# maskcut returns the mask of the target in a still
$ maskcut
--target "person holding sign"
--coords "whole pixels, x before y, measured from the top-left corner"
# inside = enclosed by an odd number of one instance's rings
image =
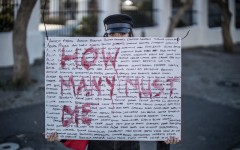
[[[140,148],[139,141],[106,141],[98,140],[100,141],[93,140],[89,141],[85,140],[66,140],[62,141],[65,146],[73,149],[82,150],[88,149],[89,150],[140,150]],[[105,28],[105,32],[104,37],[133,37],[133,30],[132,32],[133,25],[133,21],[131,17],[127,15],[123,14],[114,14],[116,15],[111,15],[105,18],[103,21]],[[174,137],[170,137],[168,140],[164,141],[158,141],[157,144],[157,150],[167,150],[171,149],[169,144],[175,144],[179,142],[179,139]],[[58,136],[57,133],[50,134],[47,138],[48,141],[54,141],[58,140]]]
[[[133,21],[131,17],[127,15],[123,14],[114,14],[116,15],[111,15],[105,18],[103,22],[104,22],[105,30],[104,38],[105,37],[133,37],[133,33],[132,29],[133,25]]]

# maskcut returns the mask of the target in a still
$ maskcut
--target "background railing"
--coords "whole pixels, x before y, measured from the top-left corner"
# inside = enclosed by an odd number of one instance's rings
[[[0,0],[0,32],[8,32],[13,30],[15,14],[16,7],[17,9],[19,5],[17,0]]]
[[[181,27],[191,26],[195,24],[197,24],[196,17],[197,19],[197,11],[195,10],[190,10],[186,11],[182,18],[180,20],[176,27],[180,28]],[[177,10],[175,10],[171,12],[173,13],[171,14],[175,15],[177,12]]]
[[[44,25],[45,24],[49,36],[96,36],[98,25],[98,15],[102,12],[98,9],[96,1],[91,0],[85,1],[89,4],[85,6],[89,8],[84,8],[80,10],[78,10],[79,1],[75,0],[67,1],[64,2],[60,0],[58,6],[54,6],[54,7],[58,7],[57,9],[58,11],[48,9],[51,8],[50,3],[45,4],[44,0],[42,0],[41,7],[41,24],[40,26],[41,30],[45,30]]]

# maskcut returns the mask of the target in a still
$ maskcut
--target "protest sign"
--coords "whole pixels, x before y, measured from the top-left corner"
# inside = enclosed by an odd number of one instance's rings
[[[101,140],[133,140],[156,141],[166,140],[167,137],[174,136],[181,139],[181,41],[179,38],[143,37],[113,38],[107,37],[50,37],[45,42],[45,130],[47,134],[57,132],[60,139],[78,139]]]

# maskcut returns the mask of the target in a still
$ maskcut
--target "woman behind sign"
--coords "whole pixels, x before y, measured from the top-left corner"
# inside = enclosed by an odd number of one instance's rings
[[[63,143],[66,147],[78,150],[86,150],[84,149],[91,150],[140,150],[140,146],[138,141],[99,141],[93,140],[89,141],[85,140],[62,140]],[[133,25],[133,21],[131,17],[127,15],[123,14],[114,14],[116,15],[111,15],[105,18],[103,22],[105,27],[105,32],[104,37],[133,37],[133,33],[132,29]],[[157,141],[157,150],[170,150],[170,145],[168,144],[175,144],[179,142],[179,139],[174,137],[168,137],[170,138],[166,141]],[[57,133],[54,133],[47,137],[48,142],[49,141],[54,141],[58,140],[58,138]],[[88,149],[87,147],[88,144]]]

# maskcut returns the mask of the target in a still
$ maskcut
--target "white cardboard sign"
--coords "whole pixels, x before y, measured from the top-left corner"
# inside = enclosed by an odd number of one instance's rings
[[[45,42],[45,132],[48,134],[57,132],[60,139],[78,139],[101,140],[133,140],[156,141],[166,140],[167,137],[174,136],[181,139],[181,40],[175,37],[171,38],[153,37],[137,37],[121,38],[99,37],[49,37]]]

